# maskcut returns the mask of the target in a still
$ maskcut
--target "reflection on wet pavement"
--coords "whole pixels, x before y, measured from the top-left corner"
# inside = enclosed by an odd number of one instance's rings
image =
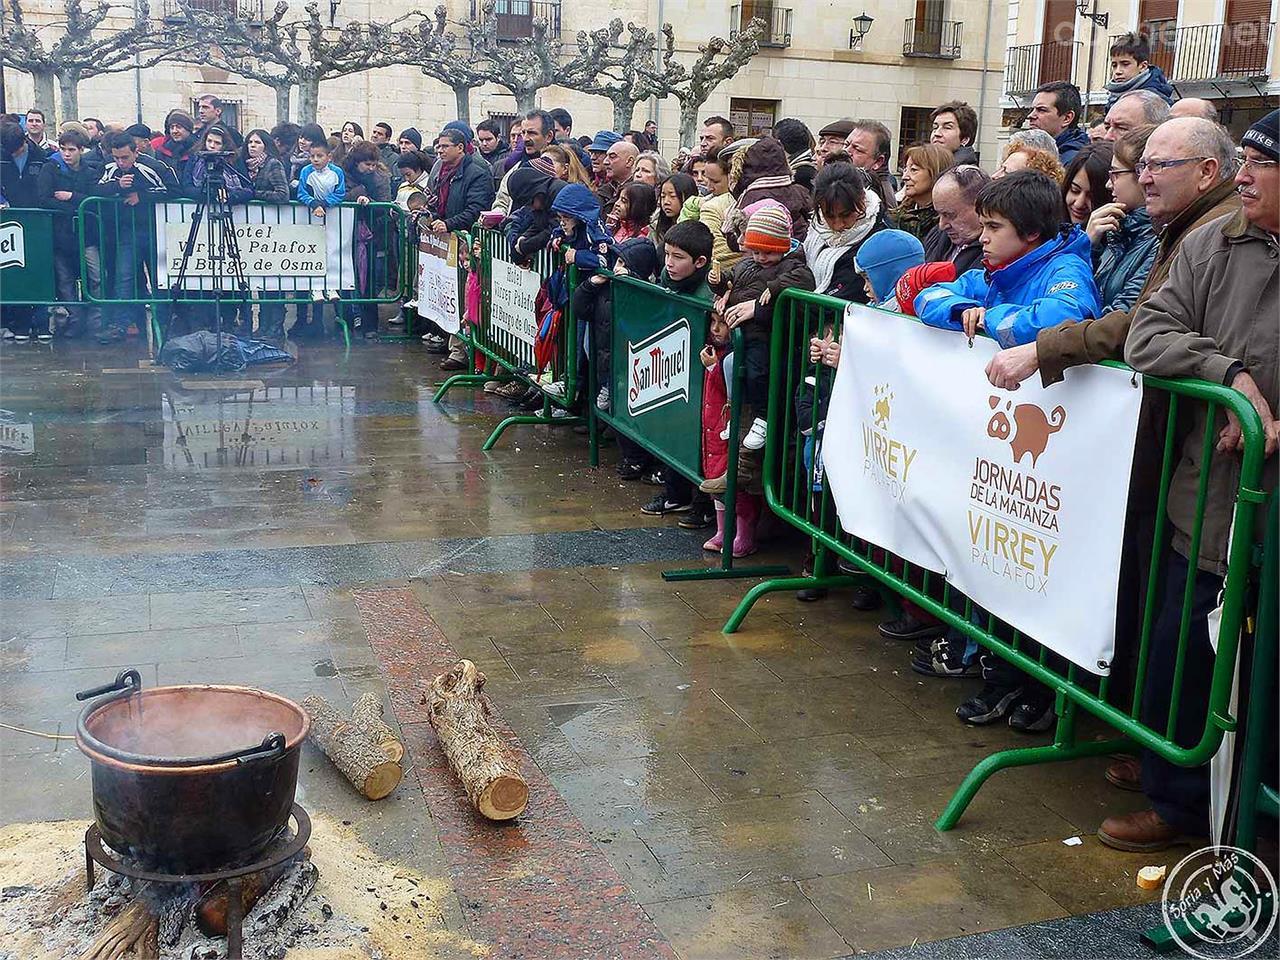
[[[487,691],[539,770],[680,958],[837,957],[1150,901],[1132,877],[1145,864],[1088,840],[1101,818],[1141,802],[1106,786],[1100,761],[1003,772],[982,791],[957,831],[938,835],[931,823],[966,769],[988,752],[1030,742],[1007,728],[962,728],[950,713],[971,684],[925,681],[907,670],[908,649],[878,638],[875,615],[856,613],[838,593],[808,606],[780,593],[759,604],[737,637],[718,630],[745,583],[665,584],[660,570],[697,563],[702,536],[638,514],[649,488],[617,481],[610,447],[599,471],[586,468],[585,440],[565,428],[515,428],[487,455],[479,446],[508,406],[489,395],[458,390],[439,408],[430,397],[441,376],[416,343],[307,348],[294,366],[234,380],[170,375],[103,348],[5,344],[0,355],[0,622],[0,720],[56,733],[74,728],[74,694],[123,666],[139,666],[146,684],[197,681],[246,683],[348,703],[369,689],[412,704],[414,691],[386,687],[387,661],[372,650],[353,589],[405,586],[455,650],[487,672]],[[403,789],[369,813],[316,753],[303,766],[304,802],[356,822],[376,852],[440,876],[456,851],[417,790]],[[73,745],[0,730],[0,822],[88,815],[87,771]],[[474,904],[455,902],[445,913],[455,930],[480,922]],[[800,545],[775,543],[764,559],[796,563]]]

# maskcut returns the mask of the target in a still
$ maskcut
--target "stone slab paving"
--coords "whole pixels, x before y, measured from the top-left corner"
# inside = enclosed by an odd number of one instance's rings
[[[367,804],[308,746],[299,783],[303,805],[349,821],[375,852],[452,882],[448,922],[506,957],[818,958],[890,949],[914,956],[1053,956],[1054,944],[1085,943],[1078,914],[1120,910],[1085,924],[1095,956],[1135,956],[1131,913],[1152,899],[1134,887],[1134,872],[1150,859],[1117,854],[1089,839],[1101,818],[1141,802],[1104,784],[1101,761],[1006,771],[985,786],[957,830],[939,835],[931,824],[967,769],[990,752],[1035,741],[1004,728],[963,728],[951,713],[974,683],[926,681],[907,670],[909,650],[878,638],[875,614],[856,613],[839,593],[810,606],[778,593],[759,604],[737,636],[719,631],[748,582],[665,584],[661,570],[697,563],[702,536],[637,513],[650,488],[618,482],[610,464],[588,471],[583,440],[564,428],[516,428],[488,455],[479,445],[508,407],[489,396],[458,391],[440,408],[429,401],[438,374],[416,345],[308,346],[296,365],[247,394],[190,389],[167,375],[128,373],[136,358],[83,346],[0,348],[0,407],[6,420],[33,424],[34,451],[0,453],[0,720],[64,737],[75,729],[74,693],[135,665],[146,682],[246,682],[298,697],[317,692],[344,706],[368,690],[385,697],[408,742],[413,774],[386,802]],[[446,771],[420,703],[420,684],[460,655],[477,661],[500,716],[522,748],[535,796],[527,818],[501,828],[477,821]],[[89,816],[88,767],[71,743],[0,730],[0,823]],[[796,563],[804,545],[775,541],[760,559]]]

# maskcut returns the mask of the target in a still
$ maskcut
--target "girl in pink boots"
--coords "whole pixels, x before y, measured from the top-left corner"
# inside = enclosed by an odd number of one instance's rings
[[[701,417],[702,424],[701,465],[704,478],[722,478],[727,474],[729,462],[729,426],[733,359],[730,344],[731,329],[721,312],[713,311],[710,317],[708,341],[700,353],[700,359],[705,369]],[[739,484],[736,490],[736,518],[732,554],[737,559],[756,552],[756,527],[761,511],[761,497],[746,491],[745,484]],[[723,548],[725,525],[725,504],[722,496],[714,499],[716,514],[716,533],[704,543],[703,550],[719,553]]]

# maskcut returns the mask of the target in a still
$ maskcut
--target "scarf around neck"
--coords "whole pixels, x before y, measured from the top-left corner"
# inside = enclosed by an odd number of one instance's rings
[[[820,293],[825,292],[830,285],[838,260],[852,247],[858,244],[870,234],[878,221],[881,205],[880,198],[873,190],[869,189],[864,192],[866,208],[863,216],[854,226],[839,232],[832,230],[827,224],[820,211],[815,212],[803,244],[806,258],[815,278],[815,290]]]

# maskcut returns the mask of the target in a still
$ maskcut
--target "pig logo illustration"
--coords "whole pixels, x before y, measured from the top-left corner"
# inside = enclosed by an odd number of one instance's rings
[[[998,396],[989,396],[989,407],[995,411],[987,426],[988,437],[1009,442],[1013,453],[1013,463],[1019,464],[1025,454],[1030,453],[1033,467],[1047,447],[1050,436],[1062,429],[1066,419],[1066,410],[1059,404],[1048,417],[1041,408],[1033,404],[1025,403],[1014,407],[1010,401],[1005,401],[1003,410],[997,409],[1002,401]],[[1005,413],[1012,409],[1013,424]]]
[[[894,396],[887,383],[874,387],[875,399],[872,409],[873,420],[877,428],[887,431],[891,415],[891,404]]]

